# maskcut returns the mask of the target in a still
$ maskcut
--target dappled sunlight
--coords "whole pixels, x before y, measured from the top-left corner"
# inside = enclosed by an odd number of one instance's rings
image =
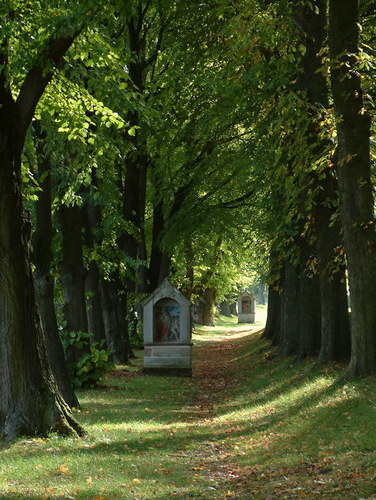
[[[264,388],[262,392],[263,398],[265,402],[260,405],[257,400],[257,394],[254,398],[254,402],[252,404],[252,394],[248,394],[250,402],[245,401],[244,395],[235,399],[229,399],[224,406],[230,410],[217,417],[217,423],[225,423],[228,421],[235,421],[239,423],[251,423],[258,420],[258,426],[266,424],[266,421],[262,422],[262,419],[266,418],[274,417],[279,414],[284,414],[286,410],[290,412],[295,408],[300,408],[300,411],[304,411],[305,407],[312,404],[311,397],[319,400],[318,406],[323,404],[321,399],[323,390],[330,388],[332,380],[325,377],[320,377],[314,380],[293,388],[289,391],[284,392],[274,398],[276,387],[272,385],[268,388]],[[231,409],[235,406],[238,409]],[[272,395],[268,398],[268,393]]]

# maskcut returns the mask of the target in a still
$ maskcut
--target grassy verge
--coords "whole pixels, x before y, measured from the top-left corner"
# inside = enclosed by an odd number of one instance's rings
[[[355,380],[344,384],[334,384],[344,367],[339,365],[312,370],[312,359],[294,366],[289,359],[279,359],[267,343],[260,340],[258,331],[262,323],[261,308],[257,326],[238,325],[234,319],[219,318],[215,327],[196,328],[194,336],[194,375],[191,379],[143,377],[137,372],[142,363],[141,351],[130,366],[118,368],[104,383],[104,388],[78,393],[82,408],[76,415],[88,432],[84,439],[62,438],[52,435],[45,439],[20,439],[9,447],[0,450],[0,499],[72,498],[77,499],[159,499],[282,498],[307,497],[359,499],[376,497],[376,384],[374,379]]]

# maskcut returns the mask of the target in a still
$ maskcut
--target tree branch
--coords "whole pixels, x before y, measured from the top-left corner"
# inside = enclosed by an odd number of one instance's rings
[[[70,47],[80,32],[81,28],[69,34],[56,39],[51,38],[47,44],[47,48],[40,59],[28,72],[22,85],[16,102],[20,112],[20,120],[24,135],[25,134],[34,114],[37,105],[46,87],[53,77],[56,70],[60,65],[64,55]]]

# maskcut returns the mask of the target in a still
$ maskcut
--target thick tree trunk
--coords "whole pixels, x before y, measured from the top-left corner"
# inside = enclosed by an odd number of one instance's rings
[[[123,234],[121,241],[121,245],[127,267],[127,275],[125,279],[126,323],[126,334],[130,337],[132,332],[128,331],[128,327],[132,329],[137,327],[134,312],[137,301],[137,290],[145,291],[147,289],[146,280],[146,257],[144,227],[144,217],[146,198],[146,175],[147,173],[145,157],[138,157],[133,161],[129,161],[126,168],[123,197],[123,211],[124,219],[130,224],[131,228],[127,233]],[[138,261],[139,257],[145,258],[143,262]]]
[[[122,329],[124,328],[124,323],[120,322],[119,319],[118,291],[116,283],[112,280],[103,280],[100,284],[102,306],[103,310],[103,316],[105,328],[108,349],[110,349],[112,353],[112,359],[115,364],[125,364],[128,359],[128,348],[127,343],[124,339],[124,333]],[[124,318],[126,313],[124,309],[122,312]]]
[[[51,169],[49,160],[45,155],[43,148],[44,135],[40,131],[39,126],[34,125],[37,132],[36,147],[38,158],[38,176],[41,189],[38,193],[38,199],[36,203],[36,227],[33,236],[33,262],[35,266],[34,279],[37,299],[49,361],[60,392],[66,402],[71,408],[78,407],[79,403],[73,389],[66,365],[63,347],[59,335],[54,302],[54,279],[50,271],[52,256],[52,240],[53,232],[51,212]]]
[[[89,262],[85,283],[87,319],[88,323],[88,332],[93,334],[92,341],[99,343],[106,339],[102,308],[100,286],[100,282],[103,278],[101,275],[96,259]],[[101,221],[99,208],[86,202],[84,209],[83,217],[85,229],[85,244],[90,250],[94,251],[95,243],[95,229]]]
[[[230,306],[228,303],[229,302],[222,301],[219,306],[221,314],[227,317],[231,317]]]
[[[18,132],[21,128],[18,118],[18,110],[0,86],[0,243],[0,429],[0,436],[6,439],[10,439],[19,434],[33,435],[38,434],[47,434],[50,430],[66,433],[75,431],[81,433],[82,429],[73,418],[69,408],[60,395],[54,381],[49,365],[39,315],[37,310],[28,247],[31,225],[22,206],[20,160],[23,141]]]
[[[59,220],[61,227],[63,242],[63,258],[59,266],[59,273],[63,291],[64,307],[64,318],[66,322],[66,330],[69,332],[88,332],[88,326],[85,296],[85,287],[86,271],[83,264],[82,244],[81,227],[82,229],[81,211],[80,207],[62,205],[59,210]],[[80,350],[70,347],[66,350],[66,357],[69,362],[76,362],[83,353],[88,352],[89,346]]]
[[[211,287],[207,287],[197,301],[196,301],[194,307],[194,320],[197,324],[207,326],[214,326],[214,305],[216,294],[215,288]]]
[[[149,271],[149,276],[150,286],[149,291],[151,292],[169,275],[170,262],[170,258],[161,248],[161,236],[164,229],[164,219],[162,210],[163,206],[162,201],[156,204],[153,210],[153,219],[152,242]]]
[[[336,258],[335,251],[342,246],[339,223],[333,223],[332,217],[336,215],[336,207],[338,202],[337,183],[330,166],[325,162],[321,161],[320,167],[311,174],[311,190],[315,190],[315,207],[313,211],[313,218],[315,222],[313,232],[316,236],[316,246],[319,263],[318,269],[319,273],[320,293],[310,297],[309,302],[313,301],[315,305],[317,317],[321,316],[321,347],[318,361],[327,361],[335,359],[340,359],[349,354],[350,340],[346,294],[346,282],[344,278],[345,267],[334,263]],[[299,87],[307,96],[309,126],[307,132],[307,140],[312,153],[312,162],[317,158],[323,159],[331,148],[330,139],[320,136],[320,123],[324,120],[323,111],[328,108],[328,88],[326,78],[321,70],[322,64],[320,53],[326,42],[327,30],[326,0],[317,0],[315,5],[316,9],[312,9],[308,4],[300,6],[300,14],[298,21],[301,28],[302,42],[305,46],[306,50],[301,62],[303,70],[299,77]],[[313,353],[319,342],[312,337],[311,348],[302,348],[308,353]],[[303,325],[306,321],[303,317],[302,333],[307,340],[306,333],[308,329]],[[313,312],[314,307],[310,308],[308,303],[308,312]],[[320,305],[317,304],[317,296],[320,296]],[[313,323],[316,317],[310,315]],[[302,300],[305,294],[301,294]]]
[[[279,349],[282,356],[286,356],[297,353],[299,342],[300,325],[299,312],[299,268],[288,261],[285,265],[283,274],[281,290],[281,332]]]
[[[35,108],[62,57],[76,38],[78,31],[72,33],[69,27],[65,36],[60,25],[55,33],[59,32],[61,37],[52,36],[43,46],[43,51],[29,59],[36,61],[35,66],[30,69],[21,85],[16,104],[12,97],[9,77],[8,43],[5,35],[1,41],[0,52],[0,436],[10,439],[18,434],[35,435],[55,431],[65,434],[73,432],[82,434],[82,428],[74,419],[70,410],[59,393],[49,365],[39,315],[37,310],[30,261],[28,242],[30,235],[30,225],[22,205],[21,154],[25,139],[26,132],[31,122]],[[5,14],[3,21],[7,23],[8,19]]]
[[[308,276],[305,269],[302,268],[299,279],[299,343],[297,355],[298,360],[311,356],[317,355],[320,345],[321,320],[320,297],[320,285],[318,276]]]
[[[345,251],[347,255],[350,292],[352,349],[350,363],[347,371],[347,375],[376,375],[376,369],[376,250],[376,235],[372,186],[370,174],[370,118],[364,107],[361,80],[357,66],[358,42],[358,0],[330,0],[329,41],[331,64],[331,74],[334,105],[337,121],[338,143],[338,157],[337,168],[339,183],[341,221],[343,226]]]
[[[93,260],[89,264],[87,271],[87,274],[85,282],[86,300],[88,326],[88,332],[93,334],[92,341],[93,342],[101,343],[102,341],[106,341],[105,327],[103,318],[100,285],[101,277],[97,262]]]
[[[270,285],[268,295],[268,304],[267,319],[265,329],[262,335],[262,338],[270,339],[273,345],[279,345],[281,338],[281,296],[279,291],[276,286]]]
[[[323,199],[318,205],[319,209],[316,216],[317,226],[317,244],[319,263],[319,270],[321,305],[321,346],[318,358],[318,363],[347,359],[351,356],[351,342],[346,283],[346,271],[342,249],[343,242],[339,220],[331,221],[333,211]],[[324,181],[327,185],[325,192],[334,193],[336,184],[332,175],[328,173]],[[330,199],[336,199],[333,193]]]
[[[237,305],[236,303],[232,303],[231,305],[230,303],[230,311],[231,315],[236,315],[237,313]]]

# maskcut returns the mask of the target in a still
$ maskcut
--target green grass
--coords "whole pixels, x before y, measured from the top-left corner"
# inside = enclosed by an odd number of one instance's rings
[[[291,359],[279,359],[268,343],[260,340],[261,312],[259,307],[259,323],[254,326],[237,324],[235,319],[219,318],[215,327],[196,328],[194,335],[194,374],[193,378],[143,377],[137,371],[142,363],[141,350],[131,366],[121,367],[103,383],[104,388],[78,393],[82,409],[75,414],[88,432],[84,439],[64,438],[52,435],[45,439],[20,439],[0,451],[0,499],[72,498],[77,499],[145,499],[295,498],[344,498],[349,499],[376,498],[376,384],[374,378],[354,380],[343,384],[335,383],[345,367],[338,365],[314,369],[311,359],[294,366]]]

